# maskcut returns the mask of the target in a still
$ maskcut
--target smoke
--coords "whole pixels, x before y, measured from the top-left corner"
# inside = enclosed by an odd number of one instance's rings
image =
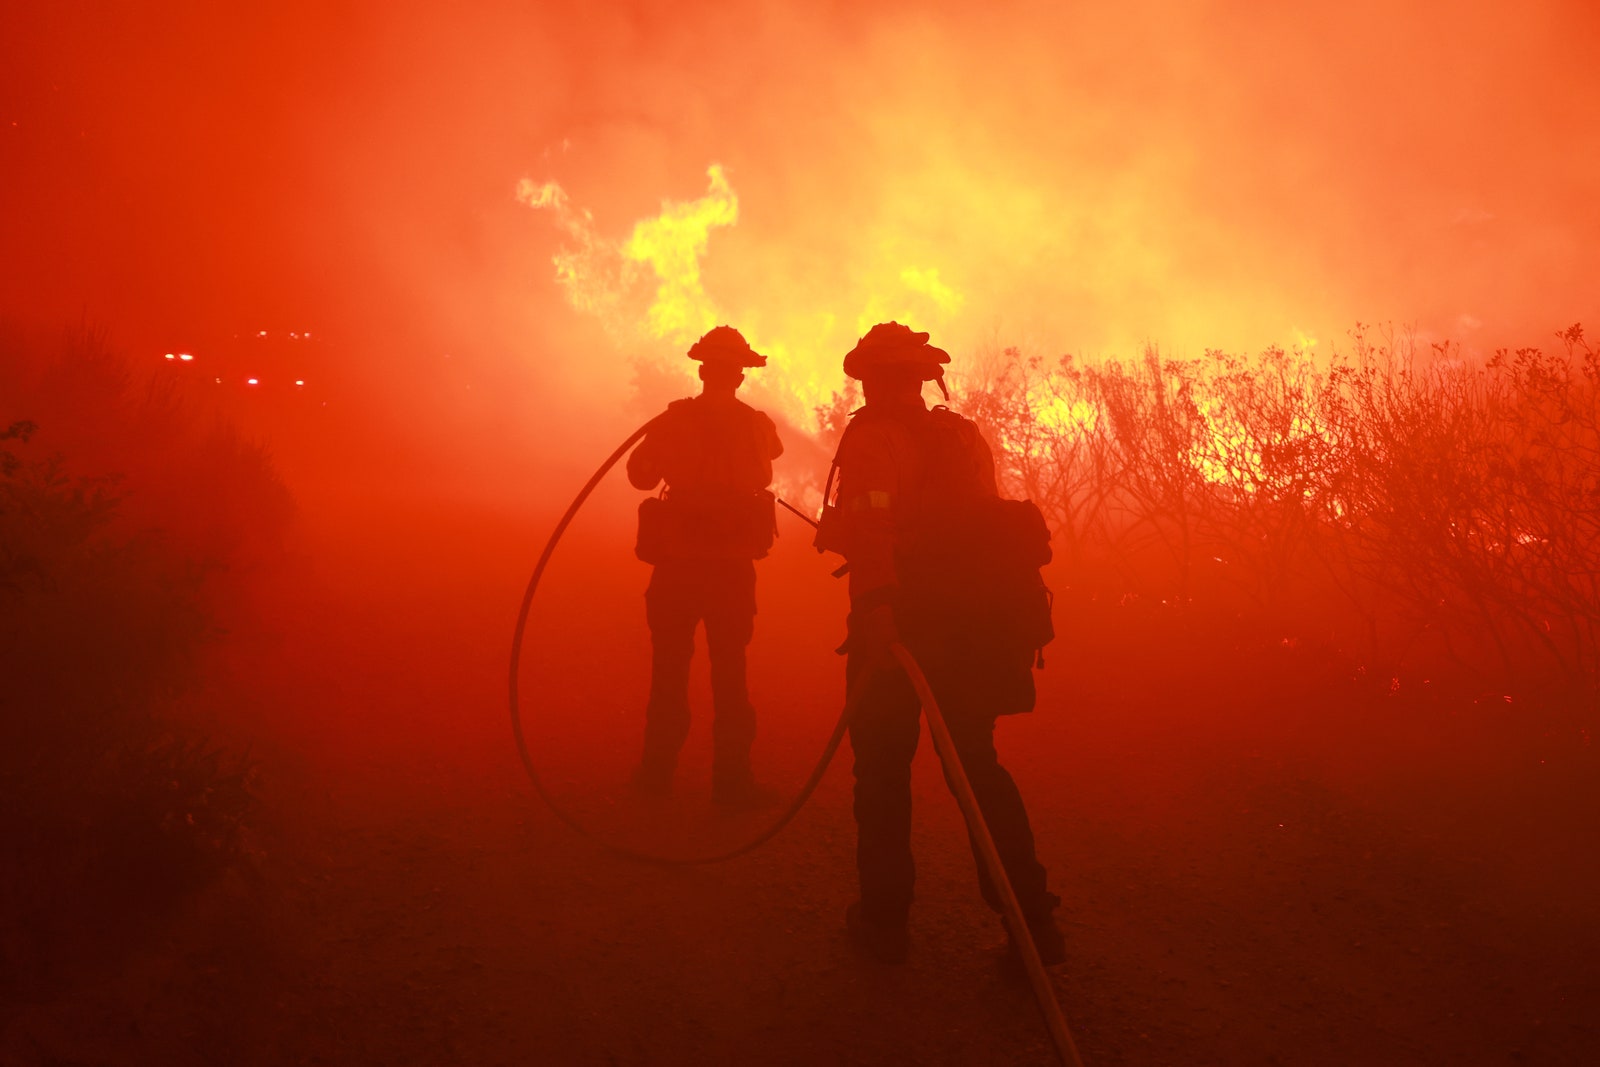
[[[591,224],[618,236],[708,206],[705,198],[660,211],[628,207],[687,192],[685,168],[718,158],[741,210],[688,258],[652,261],[663,294],[680,282],[699,316],[669,322],[729,321],[775,358],[763,381],[795,420],[839,385],[838,358],[871,323],[896,318],[932,332],[961,359],[994,344],[1018,343],[1046,354],[1132,357],[1147,340],[1191,356],[1213,347],[1250,351],[1276,344],[1312,350],[1342,347],[1357,320],[1414,324],[1425,337],[1455,337],[1474,351],[1537,339],[1594,309],[1579,264],[1600,223],[1580,174],[1597,149],[1593,74],[1547,59],[1562,37],[1593,36],[1593,17],[1557,4],[1525,12],[1509,24],[1489,8],[1352,6],[1293,15],[1224,4],[1140,4],[1120,14],[1010,5],[981,20],[958,12],[887,8],[857,15],[776,4],[730,25],[707,18],[659,22],[641,13],[625,47],[597,46],[585,86],[599,120],[563,129],[573,146],[547,170],[589,206]],[[583,252],[558,252],[562,273]],[[560,274],[575,308],[589,305]]]
[[[1148,340],[1180,354],[1286,345],[1341,347],[1354,321],[1413,323],[1425,337],[1453,336],[1472,352],[1533,341],[1596,310],[1588,263],[1600,226],[1590,175],[1600,154],[1600,74],[1587,61],[1600,19],[1586,3],[1382,5],[1374,0],[1269,9],[1223,0],[1116,5],[773,3],[738,6],[646,2],[610,5],[281,5],[245,16],[178,5],[86,19],[56,7],[8,11],[7,39],[28,43],[4,74],[7,185],[16,207],[0,225],[12,261],[0,297],[8,314],[91,315],[152,353],[191,348],[197,322],[215,335],[264,328],[314,331],[402,434],[442,419],[525,451],[612,435],[639,373],[678,375],[686,337],[727,321],[770,357],[764,401],[798,424],[841,383],[839,357],[868,325],[891,317],[928,331],[965,366],[983,349],[1015,343],[1037,353],[1126,358]]]

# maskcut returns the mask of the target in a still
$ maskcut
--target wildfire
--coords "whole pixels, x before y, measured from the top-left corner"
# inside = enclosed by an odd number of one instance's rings
[[[787,284],[751,285],[753,292],[711,293],[703,273],[714,230],[736,227],[740,213],[739,197],[721,165],[708,168],[706,194],[688,201],[665,200],[658,215],[634,222],[626,239],[605,236],[589,210],[575,205],[559,182],[520,181],[516,198],[533,209],[550,213],[567,243],[553,258],[556,280],[574,309],[597,317],[618,340],[633,349],[642,347],[669,372],[687,373],[680,356],[690,342],[721,322],[736,326],[770,362],[758,381],[791,422],[806,428],[814,425],[814,411],[842,387],[841,356],[870,325],[893,318],[937,332],[961,312],[966,299],[937,263],[900,263],[833,278],[840,292],[824,306]]]
[[[684,344],[718,324],[716,311],[703,287],[699,263],[706,253],[711,229],[735,225],[738,218],[738,199],[729,185],[722,168],[714,164],[708,170],[710,188],[706,196],[684,203],[666,202],[658,217],[637,222],[628,241],[621,248],[627,262],[650,265],[658,282],[655,297],[648,310],[648,327],[651,335]]]
[[[1035,408],[1035,416],[1040,425],[1050,430],[1069,433],[1086,433],[1094,431],[1099,423],[1101,413],[1097,406],[1083,399],[1072,399],[1058,396],[1046,399]]]
[[[762,399],[804,430],[815,427],[816,414],[843,386],[841,355],[873,324],[893,319],[930,331],[947,347],[970,339],[966,297],[942,263],[897,261],[891,251],[901,243],[885,238],[883,251],[869,262],[830,272],[821,285],[763,284],[753,263],[738,272],[713,274],[724,291],[713,291],[706,272],[714,231],[734,229],[740,221],[740,199],[723,166],[709,165],[705,194],[685,201],[664,200],[658,214],[634,222],[625,237],[607,236],[589,210],[576,204],[559,182],[522,179],[515,194],[520,202],[551,217],[566,240],[553,258],[556,281],[573,307],[600,320],[621,345],[670,374],[689,375],[681,353],[697,337],[719,322],[735,325],[770,362],[756,380]],[[1317,430],[1296,424],[1281,441],[1235,422],[1214,398],[1197,399],[1186,460],[1203,480],[1252,494],[1263,478],[1264,450]],[[1080,438],[1110,431],[1105,412],[1095,398],[1063,391],[1047,376],[1029,387],[1027,401],[1037,427],[1048,435]],[[1295,327],[1294,359],[1309,359],[1317,338]],[[1043,449],[1043,438],[1030,436],[1007,447]],[[951,376],[959,388],[964,367],[956,366]]]

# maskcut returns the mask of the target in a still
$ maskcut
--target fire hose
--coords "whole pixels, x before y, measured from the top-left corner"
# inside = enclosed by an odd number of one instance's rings
[[[538,559],[521,604],[513,635],[509,674],[509,693],[512,728],[520,759],[536,793],[558,819],[608,853],[637,862],[674,867],[716,864],[747,854],[776,836],[801,810],[819,784],[843,738],[851,715],[865,687],[859,684],[850,695],[814,769],[792,802],[766,830],[736,847],[719,852],[696,856],[676,857],[640,850],[602,839],[558,803],[545,786],[531,756],[522,724],[520,689],[520,660],[530,611],[538,587],[556,547],[574,517],[603,478],[628,451],[661,420],[661,415],[640,427],[615,449],[584,485],[557,524]]]
[[[593,491],[615,464],[663,418],[658,416],[640,427],[615,449],[587,481],[561,517],[541,552],[523,597],[513,633],[509,672],[509,696],[512,730],[521,762],[537,795],[560,821],[608,853],[633,861],[672,867],[708,865],[726,861],[752,852],[782,831],[806,804],[824,776],[865,693],[870,675],[864,672],[847,695],[846,703],[814,768],[791,803],[767,828],[741,845],[719,852],[691,857],[676,857],[643,851],[600,838],[557,802],[545,785],[533,761],[523,727],[519,684],[521,655],[532,604],[545,571],[563,534]],[[1018,950],[1056,1053],[1064,1065],[1083,1066],[1034,941],[931,687],[910,651],[897,642],[890,650],[912,683],[929,726],[934,745],[986,869],[1000,897],[1004,920]]]

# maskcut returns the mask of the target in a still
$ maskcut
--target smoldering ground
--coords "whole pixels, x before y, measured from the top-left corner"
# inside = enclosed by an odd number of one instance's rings
[[[1592,71],[1563,57],[1593,38],[1592,15],[1572,6],[1263,15],[1218,4],[1097,14],[1012,7],[979,21],[955,9],[649,6],[452,13],[280,5],[269,12],[11,7],[4,39],[29,45],[5,66],[4,361],[0,426],[37,425],[0,443],[31,534],[30,569],[7,570],[8,724],[76,752],[13,806],[6,967],[4,1055],[15,1062],[1017,1062],[1049,1053],[1027,993],[995,973],[1000,927],[978,900],[963,830],[926,748],[916,765],[918,886],[911,964],[883,970],[853,956],[840,930],[854,882],[848,770],[837,766],[793,828],[745,862],[669,873],[615,862],[553,821],[520,778],[503,706],[507,640],[526,571],[561,509],[601,456],[682,384],[677,329],[714,314],[783,349],[759,396],[791,425],[788,482],[813,483],[829,446],[811,411],[839,388],[837,343],[865,317],[914,316],[970,365],[1073,351],[1137,367],[1146,337],[1180,354],[1301,344],[1317,365],[1355,319],[1409,321],[1468,366],[1594,317],[1583,264],[1594,237]],[[1560,686],[1456,686],[1439,626],[1385,661],[1301,617],[1237,620],[1213,568],[1206,615],[1162,605],[1172,563],[1138,544],[1122,555],[1063,555],[1050,575],[1060,601],[1037,713],[1001,726],[1002,753],[1024,789],[1069,935],[1057,989],[1089,1062],[1582,1062],[1594,1036],[1591,708]],[[620,790],[638,743],[647,661],[629,493],[614,478],[579,519],[536,606],[527,658],[529,735],[558,795],[604,832],[663,849],[711,848],[754,828],[706,803],[707,701],[699,698],[679,796],[661,811],[629,804]],[[762,581],[752,665],[760,771],[779,786],[799,783],[839,707],[842,591],[787,515]],[[630,245],[640,226],[711,195],[708,165],[721,163],[739,217],[665,253]],[[519,179],[557,183],[589,227],[575,234],[515,196]],[[587,239],[599,249],[586,307],[550,262]],[[1223,520],[1213,478],[1182,482],[1196,525]],[[970,376],[956,401],[1004,400],[1003,377]],[[1238,464],[1243,417],[1203,439]],[[1545,679],[1538,636],[1507,663]],[[77,345],[86,317],[105,343]]]

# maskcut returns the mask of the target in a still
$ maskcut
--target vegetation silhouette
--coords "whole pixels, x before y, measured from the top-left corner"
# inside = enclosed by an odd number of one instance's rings
[[[1482,699],[1532,698],[1594,717],[1600,698],[1600,359],[1578,324],[1558,334],[1559,349],[1518,348],[1475,362],[1450,343],[1421,344],[1411,335],[1356,326],[1352,353],[1326,359],[1275,347],[1251,358],[1210,351],[1195,359],[1168,359],[1151,346],[1139,361],[1090,365],[1069,355],[1050,362],[1012,347],[988,355],[986,373],[966,380],[960,406],[994,442],[1004,489],[1039,502],[1051,522],[1062,594],[1080,612],[1135,605],[1200,622],[1220,618],[1287,643],[1313,642],[1385,686],[1426,683]]]
[[[204,655],[239,609],[241,586],[270,565],[292,518],[292,503],[263,450],[190,409],[156,377],[142,382],[98,334],[79,328],[51,341],[8,329],[0,332],[0,678],[0,780],[6,781],[7,802],[0,811],[0,973],[18,992],[63,980],[85,955],[111,959],[210,880],[248,854],[255,765],[248,754],[167,713],[174,700],[193,688]]]

